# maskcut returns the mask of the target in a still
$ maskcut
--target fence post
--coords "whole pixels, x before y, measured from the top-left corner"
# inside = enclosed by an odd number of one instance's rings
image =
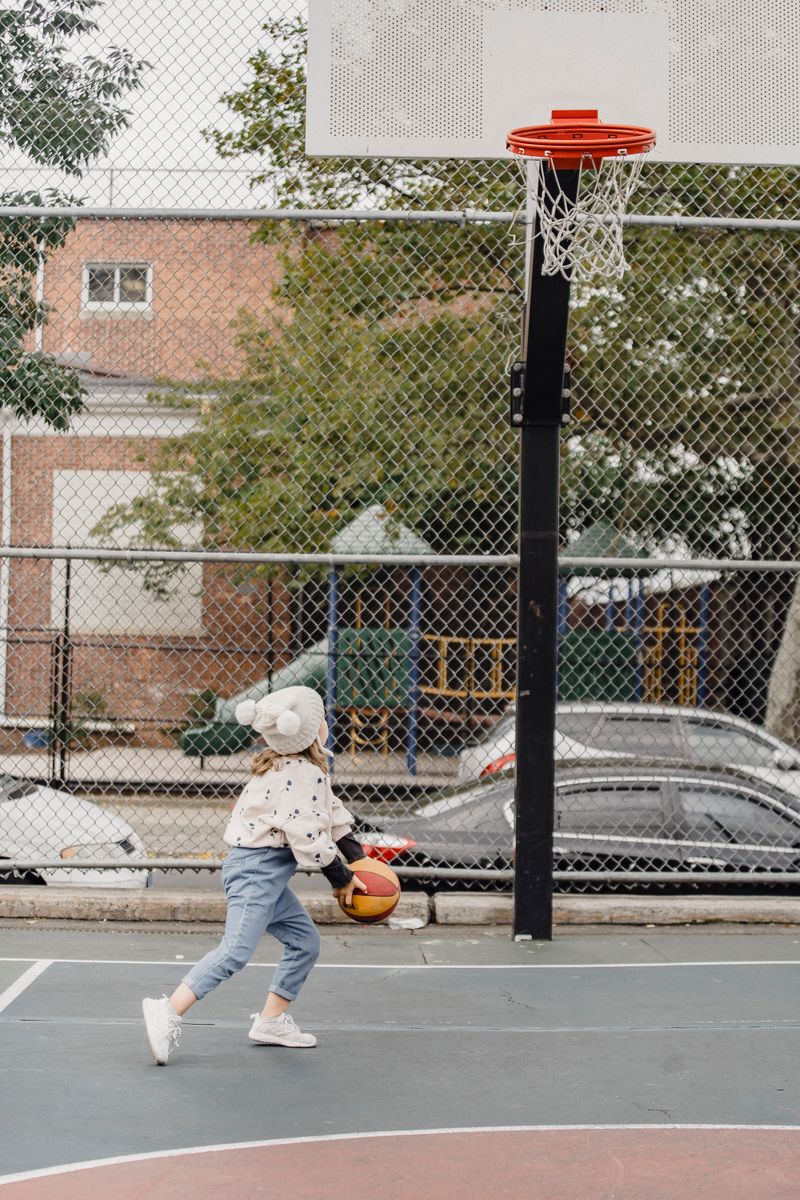
[[[408,695],[409,710],[407,732],[407,770],[410,775],[415,776],[417,771],[417,739],[419,696],[419,656],[420,642],[421,572],[419,567],[412,567],[411,572],[411,588],[409,630]]]
[[[332,566],[329,573],[327,643],[326,713],[329,733],[328,738],[328,748],[332,753],[335,749],[335,712],[337,684],[338,588],[338,577],[337,568]],[[329,770],[333,771],[333,759]]]

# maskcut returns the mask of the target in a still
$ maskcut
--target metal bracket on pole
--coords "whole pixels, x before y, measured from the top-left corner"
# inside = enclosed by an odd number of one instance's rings
[[[525,424],[525,362],[517,361],[512,364],[510,376],[510,422],[513,427],[519,428]]]
[[[516,360],[511,367],[510,380],[510,423],[513,428],[533,427],[558,423],[562,426],[568,424],[571,418],[571,373],[569,368],[565,366],[560,399],[560,409],[556,423],[552,414],[537,412],[527,393],[526,384],[526,362]]]

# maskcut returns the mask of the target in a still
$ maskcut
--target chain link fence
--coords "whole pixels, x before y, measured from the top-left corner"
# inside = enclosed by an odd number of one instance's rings
[[[7,697],[0,737],[0,819],[8,871],[24,882],[98,882],[141,887],[151,869],[218,867],[224,852],[222,836],[230,805],[248,777],[254,731],[235,722],[235,701],[299,682],[325,694],[336,752],[335,786],[357,817],[363,843],[424,886],[509,887],[513,863],[515,559],[436,554],[306,555],[242,553],[16,549],[3,559],[3,584],[11,603],[0,659]],[[741,588],[792,590],[800,565],[707,560],[688,565],[670,560],[566,557],[562,559],[555,856],[559,886],[574,889],[719,883],[788,883],[800,859],[800,751],[733,710],[732,695],[739,694],[739,627],[730,623],[730,606]],[[154,599],[140,572],[153,567],[186,570],[189,580]],[[781,669],[751,673],[752,689],[768,687]]]
[[[3,53],[9,65],[1,126],[8,153],[0,205],[2,348],[0,352],[0,848],[7,881],[143,886],[153,866],[218,867],[228,807],[247,777],[248,732],[233,721],[234,700],[300,681],[325,693],[337,749],[335,784],[358,815],[365,844],[427,886],[511,886],[517,445],[507,419],[507,367],[519,349],[525,260],[524,189],[515,163],[308,160],[303,153],[305,32],[302,6],[216,8],[213,16],[161,1],[133,9],[45,2],[16,8]],[[627,276],[617,283],[574,287],[569,347],[574,410],[563,440],[556,863],[559,888],[794,884],[800,877],[800,610],[798,532],[800,369],[799,176],[789,169],[647,165],[626,232]]]

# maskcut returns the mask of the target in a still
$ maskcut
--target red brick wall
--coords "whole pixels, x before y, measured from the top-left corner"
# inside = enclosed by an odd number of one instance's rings
[[[249,241],[258,223],[245,221],[116,219],[79,221],[63,248],[46,261],[45,298],[51,311],[44,329],[44,350],[55,355],[88,355],[91,369],[150,379],[159,376],[187,379],[234,373],[238,360],[232,324],[242,307],[258,313],[273,304],[271,293],[280,272],[273,247]],[[83,264],[91,262],[150,263],[153,271],[152,312],[101,313],[82,311]]]
[[[140,741],[152,745],[170,744],[164,729],[185,717],[189,694],[211,688],[223,697],[232,695],[287,662],[292,627],[290,594],[279,580],[243,579],[240,566],[206,566],[202,583],[202,633],[192,636],[73,635],[70,693],[102,692],[110,715],[135,724]],[[138,454],[157,443],[119,438],[52,436],[15,436],[13,444],[12,540],[16,545],[49,546],[52,541],[53,473],[60,470],[143,470]],[[43,717],[50,711],[56,631],[52,627],[52,574],[55,568],[49,560],[15,560],[11,561],[6,712],[11,717]]]
[[[50,312],[44,331],[44,351],[77,360],[94,372],[148,379],[161,377],[190,380],[236,373],[240,363],[232,325],[241,309],[259,313],[273,306],[272,293],[280,272],[275,249],[250,240],[258,224],[246,221],[79,220],[63,249],[47,260],[44,295]],[[76,635],[73,640],[71,693],[101,691],[112,716],[135,723],[143,742],[167,745],[162,729],[184,718],[189,693],[212,689],[226,697],[265,677],[269,668],[285,664],[291,635],[290,598],[282,584],[256,580],[241,588],[241,569],[215,567],[204,570],[202,584],[202,632],[195,636]],[[25,546],[50,546],[53,541],[53,473],[60,470],[142,470],[159,439],[16,435],[13,442],[12,543]],[[54,567],[49,561],[14,560],[11,565],[6,712],[11,716],[45,716],[50,709],[53,671],[52,582]],[[89,262],[149,263],[152,268],[152,301],[149,312],[91,312],[82,308],[83,266]],[[98,496],[98,516],[103,509],[103,498]]]

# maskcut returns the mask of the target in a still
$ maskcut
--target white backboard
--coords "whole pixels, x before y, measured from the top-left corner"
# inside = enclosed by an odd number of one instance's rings
[[[309,0],[307,151],[313,155],[405,157],[506,158],[505,137],[511,127],[547,121],[552,109],[597,108],[601,119],[648,125],[657,131],[655,158],[667,162],[800,164],[800,0]]]

